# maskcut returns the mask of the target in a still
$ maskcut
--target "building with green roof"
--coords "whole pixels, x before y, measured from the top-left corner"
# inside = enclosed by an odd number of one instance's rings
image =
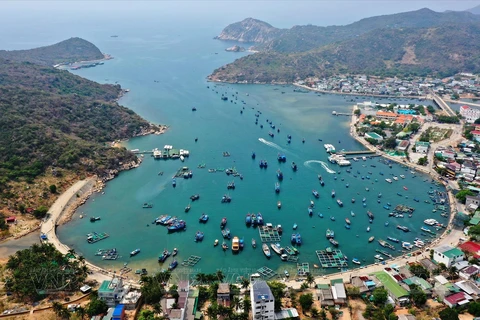
[[[451,266],[457,262],[462,261],[466,258],[465,257],[464,253],[459,249],[448,245],[443,245],[434,249],[433,260],[434,260],[438,263],[444,263],[447,268],[451,267]]]
[[[480,222],[480,211],[476,211],[472,218],[469,220],[469,224],[472,225],[478,225]]]
[[[371,274],[371,275],[375,276],[378,280],[388,292],[391,297],[399,304],[401,305],[405,304],[409,302],[409,292],[404,288],[397,283],[391,275],[384,271],[379,271]]]

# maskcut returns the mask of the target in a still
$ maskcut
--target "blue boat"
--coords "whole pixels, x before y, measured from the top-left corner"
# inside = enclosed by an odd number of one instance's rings
[[[313,212],[313,210],[310,206],[308,209],[308,212],[309,216],[312,216]]]
[[[383,172],[379,172],[379,174],[383,176],[384,175]]]
[[[262,225],[264,224],[263,215],[262,217],[261,213],[258,213],[256,217],[257,217],[257,223],[258,225]]]
[[[203,213],[202,214],[200,218],[199,217],[199,222],[204,223],[206,223],[208,221],[209,217],[209,216]]]
[[[296,234],[293,233],[291,236],[291,242],[292,244],[296,244]]]
[[[397,193],[398,196],[402,196],[402,194],[398,192]]]
[[[296,243],[297,245],[301,245],[302,243],[302,239],[300,234],[298,232],[296,235]]]
[[[417,202],[419,202],[419,199],[417,198],[412,199]]]
[[[244,238],[243,237],[239,239],[239,246],[241,250],[244,248]]]
[[[364,208],[366,207],[366,203],[364,201],[362,205]]]
[[[254,159],[256,158],[256,156],[255,152],[252,152],[251,158]]]
[[[277,170],[277,176],[278,180],[283,180],[283,173],[279,170]]]
[[[388,220],[386,223],[385,221],[385,223],[386,228],[389,224]]]
[[[158,224],[165,225],[167,221],[171,219],[173,217],[169,215],[166,216],[160,219],[156,219],[155,221],[157,225]]]
[[[280,184],[277,182],[275,185],[275,192],[278,193],[280,192]]]
[[[354,264],[360,265],[361,263],[357,258],[353,258],[352,261]]]
[[[158,258],[158,262],[164,263],[163,262],[172,254],[167,250],[165,249],[162,253]]]
[[[383,208],[387,210],[390,210],[390,207],[388,205],[384,205]]]
[[[318,216],[321,218],[323,218],[323,214],[322,213],[318,213]]]
[[[199,242],[203,241],[204,237],[204,233],[199,231],[198,230],[195,236],[195,242]]]
[[[379,199],[377,199],[377,203],[381,203],[381,200]]]
[[[168,268],[168,270],[172,271],[173,270],[178,266],[178,264],[177,260],[173,260],[172,263],[171,262]]]
[[[296,230],[298,226],[295,222],[293,225],[293,230]]]
[[[347,189],[349,187],[349,183],[346,183],[345,187],[346,186]]]
[[[174,177],[172,180],[172,186],[175,187],[176,187],[176,180]]]
[[[366,202],[366,199],[365,196],[362,200],[362,202]]]
[[[378,198],[381,198],[382,197],[382,193],[379,193],[378,196]]]
[[[261,169],[262,168],[267,168],[268,166],[268,164],[266,160],[261,160],[259,165]]]
[[[170,232],[174,232],[184,230],[186,227],[186,222],[184,220],[180,220],[175,223],[167,227],[169,233]]]
[[[320,185],[323,187],[325,184],[323,180],[320,180]]]
[[[293,171],[297,171],[298,168],[295,162],[292,162],[291,166]]]
[[[251,215],[249,213],[246,215],[245,222],[248,226],[249,225],[252,223]]]
[[[286,162],[286,156],[282,154],[278,154],[277,156],[277,160],[280,162]]]
[[[346,229],[350,229],[351,227],[349,224],[345,224],[345,227]]]

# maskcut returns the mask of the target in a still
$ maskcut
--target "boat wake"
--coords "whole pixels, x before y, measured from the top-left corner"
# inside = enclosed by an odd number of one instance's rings
[[[336,172],[328,167],[327,163],[324,162],[319,160],[309,160],[304,162],[304,165],[308,167],[312,167],[309,165],[312,163],[317,163],[321,165],[325,171],[326,171],[331,174],[336,173]]]
[[[283,152],[287,152],[288,151],[284,149],[278,145],[272,142],[266,140],[262,138],[257,139],[264,144],[268,146],[272,147],[278,150]]]

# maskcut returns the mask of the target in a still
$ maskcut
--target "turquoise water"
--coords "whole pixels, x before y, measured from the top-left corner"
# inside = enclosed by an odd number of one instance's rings
[[[375,236],[377,240],[389,236],[411,241],[419,235],[424,218],[434,218],[441,222],[448,221],[432,211],[432,205],[424,203],[432,184],[422,174],[412,175],[409,170],[393,163],[391,168],[377,158],[352,163],[352,173],[328,162],[323,143],[333,143],[338,149],[363,150],[362,146],[349,136],[349,117],[332,117],[332,111],[350,112],[352,104],[349,97],[293,92],[294,87],[288,86],[212,84],[205,81],[205,77],[214,69],[242,55],[223,52],[231,44],[211,40],[211,32],[199,32],[192,35],[179,29],[176,36],[165,35],[153,37],[121,37],[98,43],[116,58],[101,67],[79,70],[74,73],[101,82],[117,82],[132,90],[120,102],[152,122],[167,124],[171,127],[164,135],[154,135],[132,139],[125,145],[130,149],[150,150],[167,144],[190,151],[191,156],[183,163],[178,160],[156,161],[147,154],[139,168],[121,174],[107,185],[104,195],[97,194],[79,209],[72,222],[58,229],[59,239],[94,263],[109,269],[118,268],[128,262],[133,269],[143,267],[151,271],[165,269],[172,258],[164,265],[157,264],[157,258],[163,249],[179,248],[177,260],[182,261],[192,255],[202,256],[202,260],[193,268],[177,269],[179,274],[224,270],[233,281],[237,275],[244,275],[264,266],[280,271],[294,269],[296,264],[283,262],[273,252],[270,260],[265,259],[259,245],[254,250],[250,245],[251,239],[260,240],[257,228],[245,227],[245,215],[249,212],[261,212],[266,222],[283,225],[284,233],[281,244],[289,246],[292,226],[296,222],[303,239],[298,262],[318,263],[314,250],[323,250],[329,243],[324,236],[327,228],[334,230],[341,249],[348,257],[362,259],[364,264],[373,262],[376,248],[381,249],[377,242],[368,243],[368,237]],[[213,245],[215,239],[222,241],[219,223],[226,216],[232,235],[245,239],[245,249],[238,256]],[[175,215],[187,222],[187,231],[169,235],[164,227],[151,225],[152,220],[162,214]],[[392,205],[406,204],[417,208],[412,218],[389,218],[384,206],[389,201]],[[100,248],[117,248],[122,257],[115,261],[104,261],[93,254]],[[183,165],[193,170],[193,179],[177,179],[177,188],[171,187],[171,177]],[[109,239],[93,244],[86,243],[86,234],[93,231],[110,233]],[[243,180],[230,177],[223,172],[209,173],[207,169],[234,167],[244,176]],[[232,198],[231,204],[221,204],[220,199],[227,191],[227,183],[234,178],[237,189],[228,192]],[[277,168],[285,174],[279,195],[274,192]],[[88,219],[77,219],[80,212],[88,216],[101,216],[101,221],[91,224]],[[384,179],[392,175],[403,174],[407,177],[388,185]],[[201,200],[191,203],[192,209],[186,214],[183,209],[190,203],[190,196],[199,193]],[[270,138],[267,118],[281,130]],[[345,204],[341,209],[330,196],[332,188]],[[193,237],[198,229],[206,234],[204,241],[196,244]],[[203,211],[211,217],[207,224],[199,224],[198,219]],[[279,151],[287,156],[287,163],[278,163],[276,158]],[[268,169],[260,170],[258,163],[261,158],[269,161]],[[309,217],[307,211],[311,199],[315,201],[314,215]],[[412,232],[406,234],[394,227],[399,224],[409,227]],[[374,223],[368,224],[367,209],[375,214]],[[128,252],[141,247],[141,253],[131,259]],[[344,227],[346,216],[353,222],[350,231]],[[317,178],[318,173],[324,177],[326,187],[321,187]],[[294,173],[289,165],[294,160],[300,169]],[[337,269],[317,269],[317,273],[337,272]],[[144,202],[154,203],[152,209],[142,209]],[[314,200],[312,189],[319,190],[320,199]],[[223,93],[237,103],[220,100]],[[379,205],[376,197],[380,191],[383,195]],[[292,143],[287,145],[287,134],[292,135]],[[283,207],[278,211],[276,204],[280,199]],[[366,198],[367,208],[362,207],[362,197]],[[223,151],[228,151],[232,156],[223,158]],[[256,152],[256,160],[251,159],[252,150]],[[258,111],[262,111],[255,125],[255,118]],[[207,168],[197,169],[198,164],[205,164]],[[421,201],[417,203],[412,200],[416,195]],[[350,211],[355,211],[356,217],[350,217]],[[316,213],[323,213],[324,219],[319,218]],[[357,198],[354,204],[349,200],[353,197]],[[372,178],[362,180],[367,174]],[[190,111],[195,105],[197,112]],[[368,225],[373,230],[366,232]]]

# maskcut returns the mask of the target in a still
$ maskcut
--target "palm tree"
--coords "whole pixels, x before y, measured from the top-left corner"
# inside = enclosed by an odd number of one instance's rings
[[[248,287],[250,283],[249,279],[245,278],[242,278],[241,283],[241,287],[244,289],[248,288]]]
[[[451,279],[455,279],[457,276],[457,271],[458,271],[456,267],[454,266],[450,266],[452,267],[448,268],[448,272]]]
[[[76,308],[75,312],[78,316],[81,319],[79,320],[83,320],[86,314],[86,312],[84,308],[80,306]]]
[[[315,279],[311,273],[307,273],[305,282],[306,282],[310,287],[312,283],[315,283]]]
[[[224,274],[223,274],[222,270],[217,270],[216,273],[216,277],[218,280],[218,281],[222,282],[224,278]]]

